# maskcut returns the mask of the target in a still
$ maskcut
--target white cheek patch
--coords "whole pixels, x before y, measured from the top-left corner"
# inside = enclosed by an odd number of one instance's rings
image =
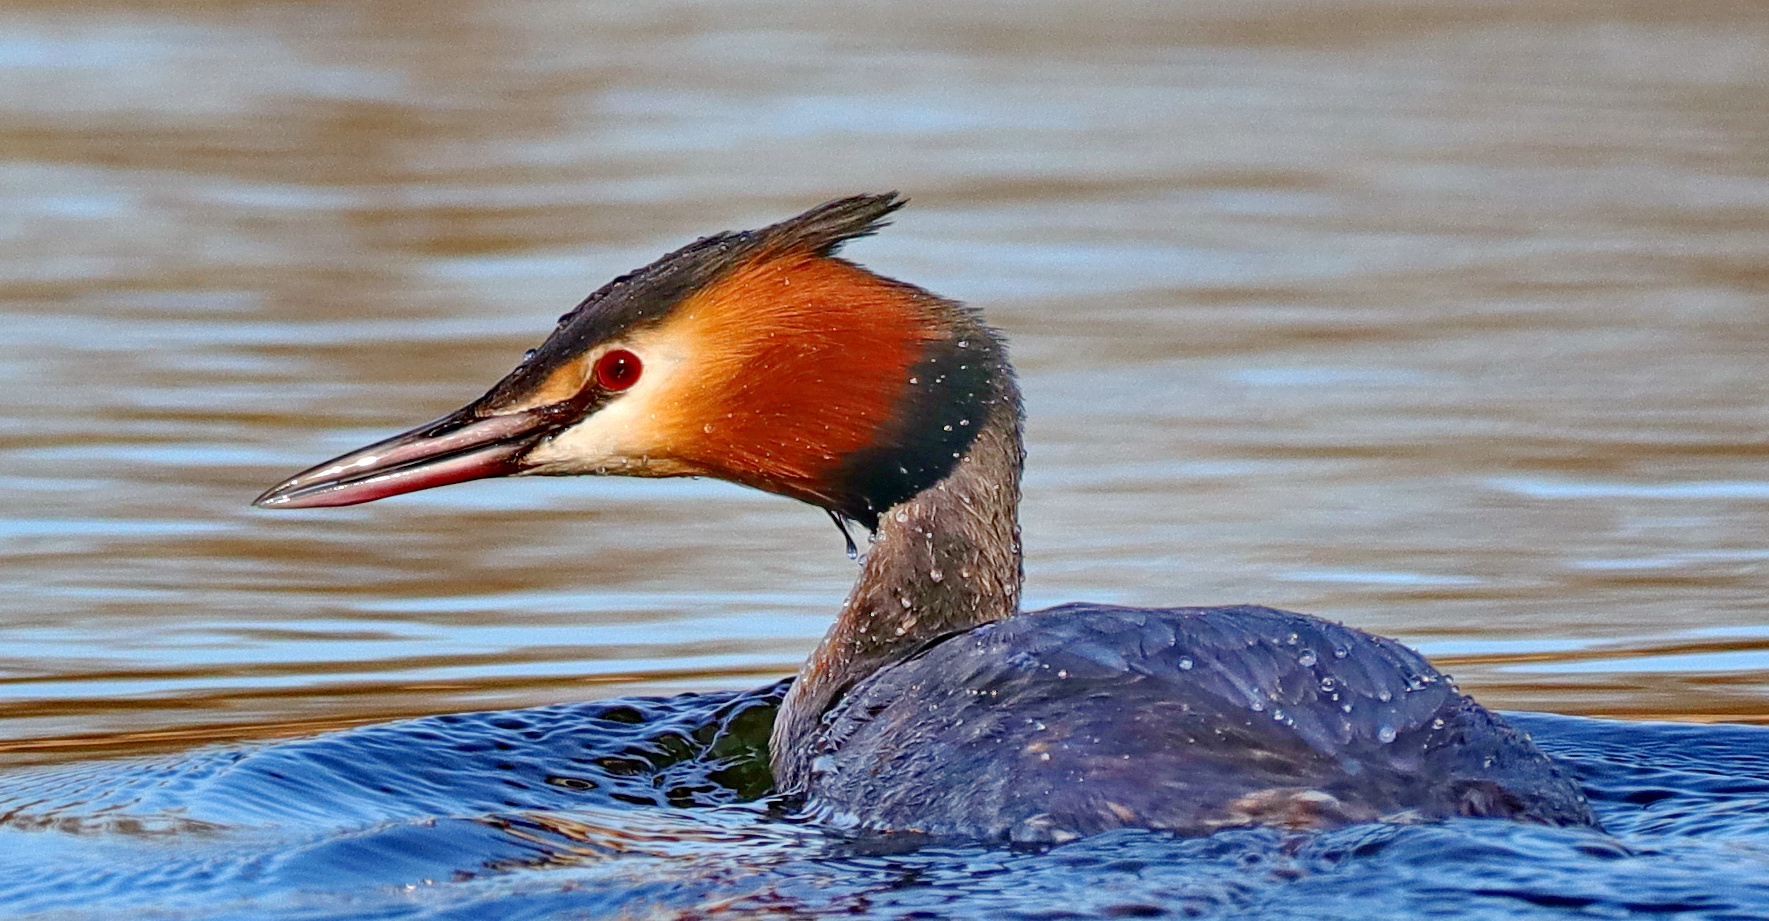
[[[679,411],[673,394],[681,391],[677,385],[687,363],[683,355],[664,341],[645,348],[631,347],[642,363],[641,379],[629,389],[612,397],[602,408],[537,445],[524,458],[529,475],[570,475],[585,474],[666,475],[672,472],[664,458],[668,451],[661,420],[675,417]]]

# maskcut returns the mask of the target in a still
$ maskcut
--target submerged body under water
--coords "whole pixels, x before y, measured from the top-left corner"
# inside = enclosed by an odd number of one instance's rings
[[[1540,714],[1507,715],[1581,783],[1606,830],[1469,819],[1417,824],[1362,823],[1314,833],[1240,827],[1197,838],[1128,828],[1047,848],[933,846],[897,854],[793,818],[790,805],[770,798],[766,737],[787,682],[751,691],[639,698],[426,718],[283,742],[207,749],[169,758],[118,760],[19,770],[0,777],[0,903],[9,917],[354,918],[704,917],[710,914],[799,913],[894,917],[1616,917],[1638,915],[1722,919],[1769,918],[1769,727],[1622,722]]]

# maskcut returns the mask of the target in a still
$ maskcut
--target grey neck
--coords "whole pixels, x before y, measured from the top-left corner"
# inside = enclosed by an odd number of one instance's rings
[[[782,791],[801,789],[808,775],[812,747],[822,716],[851,686],[880,669],[907,659],[936,641],[1018,613],[1023,570],[1017,515],[1023,459],[1019,397],[1005,368],[999,396],[970,449],[946,478],[888,510],[881,518],[858,581],[829,632],[799,672],[776,717],[770,745],[776,788]]]

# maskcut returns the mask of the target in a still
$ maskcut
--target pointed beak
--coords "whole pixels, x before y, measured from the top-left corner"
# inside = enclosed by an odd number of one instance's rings
[[[480,417],[474,404],[424,426],[329,460],[294,476],[263,493],[253,505],[273,509],[295,509],[352,505],[425,489],[482,478],[511,475],[523,471],[522,456],[540,440],[570,423],[559,405]]]

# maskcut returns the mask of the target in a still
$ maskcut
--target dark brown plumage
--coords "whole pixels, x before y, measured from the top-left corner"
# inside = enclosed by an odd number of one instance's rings
[[[875,232],[902,201],[887,194],[840,199],[759,231],[709,236],[608,284],[581,303],[528,359],[479,400],[439,421],[312,468],[259,497],[268,508],[347,504],[483,476],[525,474],[711,475],[810,502],[873,531],[859,581],[784,700],[772,733],[772,765],[781,790],[803,796],[809,814],[850,831],[925,839],[1056,841],[1126,825],[1199,833],[1239,823],[1314,826],[1353,821],[1487,816],[1561,824],[1596,824],[1579,791],[1528,740],[1458,691],[1418,655],[1391,641],[1299,614],[1254,607],[1135,609],[1082,605],[1019,614],[1022,559],[1017,518],[1022,457],[1020,396],[1001,339],[970,309],[835,256],[844,241]],[[605,356],[619,361],[619,377],[594,372]]]

